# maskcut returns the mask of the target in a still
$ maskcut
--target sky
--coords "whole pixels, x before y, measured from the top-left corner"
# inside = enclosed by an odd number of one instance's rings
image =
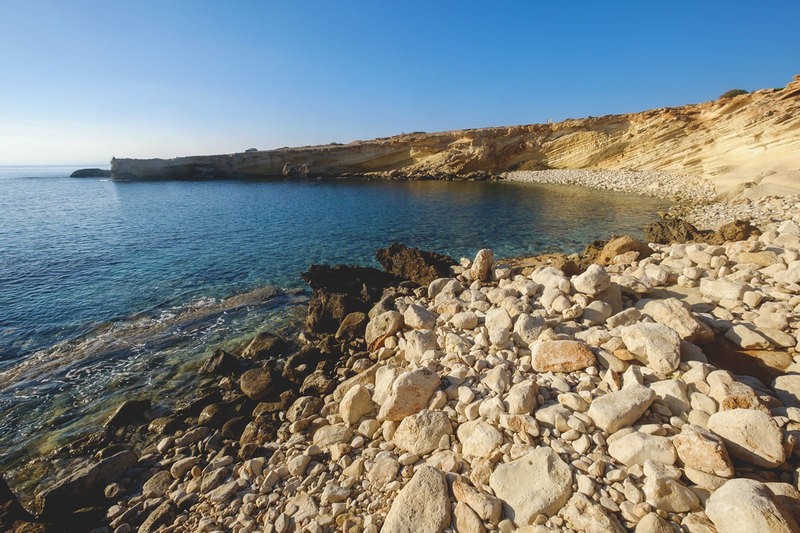
[[[411,132],[536,123],[708,101],[733,88],[754,89],[785,86],[800,69],[800,46],[797,41],[798,1],[574,1],[570,2],[500,1],[233,1],[0,0],[0,164],[107,164],[111,157],[169,157],[351,141]]]

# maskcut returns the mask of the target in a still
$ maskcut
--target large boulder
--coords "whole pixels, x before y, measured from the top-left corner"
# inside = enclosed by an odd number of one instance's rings
[[[669,298],[665,299],[642,299],[635,306],[644,314],[650,316],[653,320],[674,330],[684,340],[691,342],[708,342],[714,339],[714,334],[710,327],[694,317],[686,304],[676,298]]]
[[[439,387],[441,383],[439,376],[427,368],[420,369],[406,372],[398,376],[391,386],[388,396],[381,406],[378,418],[382,420],[400,421],[407,416],[415,414],[427,406],[432,395]]]
[[[41,516],[50,521],[57,521],[77,509],[94,506],[104,502],[104,488],[137,464],[138,460],[136,454],[130,451],[122,451],[97,463],[85,467],[75,472],[66,478],[59,481],[53,486],[37,494],[36,500]]]
[[[423,465],[418,468],[410,481],[398,494],[391,506],[381,531],[385,533],[440,533],[450,525],[451,508],[447,483],[442,472],[435,468],[427,465]]]
[[[406,246],[400,243],[395,242],[388,247],[377,250],[376,257],[385,270],[389,273],[401,278],[409,280],[420,285],[427,285],[435,279],[450,277],[450,267],[457,264],[453,259],[445,255]]]
[[[705,513],[711,519],[718,531],[722,533],[739,531],[746,532],[796,533],[800,530],[796,521],[784,512],[776,503],[773,494],[765,484],[751,479],[736,478],[728,481],[707,499]]]
[[[372,268],[341,265],[311,265],[307,271],[302,273],[302,278],[313,288],[313,294],[309,304],[306,326],[312,333],[335,333],[346,316],[354,312],[368,312],[372,305],[382,297],[383,290],[402,281],[394,275]]]
[[[772,417],[763,411],[755,409],[732,409],[715,413],[709,417],[707,426],[709,430],[721,437],[725,443],[727,450],[736,457],[755,465],[767,468],[774,468],[783,464],[786,459],[786,452],[783,443],[783,435],[780,428]]]
[[[447,435],[451,435],[453,431],[451,423],[446,413],[439,411],[432,411],[425,409],[413,415],[404,418],[395,432],[392,440],[398,448],[420,456],[427,454],[438,448],[442,438]]]
[[[264,359],[276,357],[283,355],[288,347],[288,343],[281,337],[269,332],[260,332],[254,337],[241,353],[242,357],[252,359]]]
[[[557,513],[567,502],[572,494],[572,473],[568,465],[550,447],[540,447],[518,459],[498,466],[491,475],[489,484],[497,497],[503,500],[505,515],[520,527],[531,524],[540,513],[550,517]]]
[[[629,351],[641,362],[661,376],[665,376],[676,370],[680,363],[680,352],[681,338],[673,329],[662,324],[641,322],[622,329],[622,339]]]
[[[690,241],[700,241],[713,232],[707,231],[701,231],[691,224],[679,218],[666,217],[645,226],[644,230],[646,238],[648,242],[660,244],[682,243]]]
[[[636,258],[641,259],[648,257],[652,254],[652,250],[645,244],[630,236],[625,235],[613,238],[606,243],[598,255],[595,259],[596,263],[606,266],[610,265],[615,257],[630,252],[634,252],[638,254]]]

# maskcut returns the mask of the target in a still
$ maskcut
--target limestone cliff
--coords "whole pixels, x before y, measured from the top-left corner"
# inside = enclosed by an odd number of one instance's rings
[[[733,192],[754,183],[764,193],[800,191],[800,76],[782,89],[763,89],[749,94],[698,104],[619,115],[566,120],[558,123],[411,134],[345,144],[281,149],[222,155],[140,160],[136,159],[116,159],[112,161],[113,178],[119,180],[164,179],[206,179],[374,175],[411,178],[436,177],[483,177],[513,170],[560,169],[580,168],[672,171],[710,178],[721,192]]]

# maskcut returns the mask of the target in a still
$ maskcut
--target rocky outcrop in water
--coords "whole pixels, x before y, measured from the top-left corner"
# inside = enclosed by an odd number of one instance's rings
[[[106,178],[112,176],[112,171],[98,168],[88,168],[86,169],[80,169],[73,172],[69,177],[76,178],[81,178],[102,177]]]
[[[424,178],[453,177],[482,179],[508,171],[554,169],[661,170],[709,178],[721,193],[756,188],[762,194],[800,190],[796,154],[800,146],[800,76],[784,88],[759,90],[749,94],[699,104],[657,109],[629,114],[566,120],[560,123],[451,131],[438,133],[417,133],[346,144],[281,149],[224,155],[185,157],[170,159],[116,159],[112,161],[112,175],[116,180],[293,178],[353,176],[381,176],[393,178]]]

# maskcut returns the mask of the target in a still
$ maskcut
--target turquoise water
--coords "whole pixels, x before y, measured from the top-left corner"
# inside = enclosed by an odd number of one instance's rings
[[[428,181],[418,182],[342,180],[298,182],[168,182],[116,183],[102,179],[68,179],[72,167],[0,168],[0,449],[6,454],[0,462],[31,455],[74,436],[102,418],[122,397],[159,391],[153,398],[168,401],[192,382],[192,373],[175,371],[193,367],[221,343],[230,342],[259,328],[288,330],[300,324],[306,293],[299,273],[313,263],[376,264],[374,250],[396,241],[461,257],[472,256],[481,247],[492,247],[500,257],[556,251],[580,251],[586,243],[614,232],[640,234],[639,229],[665,202],[651,199],[568,187],[525,184]],[[223,299],[267,285],[297,290],[250,298],[242,306]]]

